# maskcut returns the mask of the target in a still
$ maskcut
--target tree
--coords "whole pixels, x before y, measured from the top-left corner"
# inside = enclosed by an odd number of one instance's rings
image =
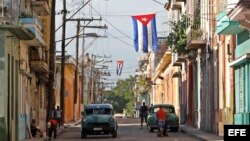
[[[124,108],[125,110],[126,108],[126,113],[130,115],[133,115],[134,105],[135,100],[134,96],[134,92],[133,88],[135,84],[136,80],[135,77],[130,76],[128,79],[122,80],[118,80],[117,85],[116,87],[111,90],[113,91],[106,91],[104,96],[105,102],[109,103],[113,105],[114,109],[117,113],[122,113]]]
[[[167,42],[169,46],[172,50],[174,52],[180,53],[184,53],[184,54],[189,52],[189,49],[186,48],[187,39],[186,32],[187,27],[189,20],[188,16],[184,15],[182,15],[180,20],[176,22],[171,22],[171,27],[172,31],[167,38]]]

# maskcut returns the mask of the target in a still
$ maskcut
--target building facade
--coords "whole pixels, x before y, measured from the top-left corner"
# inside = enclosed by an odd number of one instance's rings
[[[46,119],[45,114],[47,88],[48,76],[47,78],[48,70],[48,58],[47,58],[49,46],[48,47],[50,33],[45,33],[51,30],[49,29],[50,25],[50,0],[38,1],[33,1],[3,0],[0,2],[1,10],[1,15],[0,19],[1,27],[1,45],[3,62],[2,66],[2,75],[0,78],[2,82],[7,81],[2,87],[1,89],[4,102],[3,103],[3,111],[1,111],[1,128],[3,140],[12,140],[10,141],[24,140],[29,137],[29,133],[30,119],[35,119],[42,130],[45,131]],[[44,34],[46,34],[47,40],[44,40]],[[45,28],[43,24],[47,25]]]

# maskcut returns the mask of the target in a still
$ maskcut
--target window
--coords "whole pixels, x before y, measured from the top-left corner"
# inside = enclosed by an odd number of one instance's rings
[[[112,109],[106,108],[94,108],[92,109],[86,109],[85,111],[86,115],[99,114],[109,115],[112,114]]]

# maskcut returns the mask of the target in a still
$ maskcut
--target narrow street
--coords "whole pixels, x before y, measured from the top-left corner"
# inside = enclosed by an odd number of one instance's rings
[[[180,132],[176,133],[177,132],[168,132],[169,136],[167,137],[157,137],[157,132],[151,133],[147,130],[145,125],[143,129],[140,128],[139,119],[119,119],[119,125],[118,134],[117,138],[113,138],[109,135],[99,136],[101,135],[96,136],[90,135],[92,136],[87,136],[87,138],[85,139],[81,139],[80,136],[80,125],[75,126],[70,128],[67,132],[62,133],[56,140],[59,141],[75,141],[80,140],[91,141],[95,140],[104,141],[111,141],[109,140],[118,141],[161,141],[165,140],[172,141],[196,141],[198,140],[194,138]]]

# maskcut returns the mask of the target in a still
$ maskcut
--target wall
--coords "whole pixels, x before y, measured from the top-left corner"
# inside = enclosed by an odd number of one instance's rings
[[[73,65],[71,64],[67,64],[66,62],[65,67],[65,97],[64,104],[65,102],[64,107],[64,115],[65,119],[64,117],[65,122],[74,121],[74,85],[75,77],[74,72],[75,74],[75,69]]]
[[[7,95],[7,83],[2,83],[0,86],[0,140],[6,140],[7,136],[6,135],[6,119],[6,109],[4,108],[8,107],[6,105]],[[6,71],[6,67],[7,65],[5,59],[6,61],[5,44],[5,35],[3,30],[0,30],[0,82],[6,82],[7,78]]]
[[[17,129],[18,123],[18,102],[19,88],[18,90],[19,82],[18,84],[19,78],[19,60],[19,47],[18,40],[16,37],[6,30],[0,30],[0,52],[1,50],[0,57],[0,78],[1,82],[6,82],[1,84],[0,89],[0,100],[1,104],[0,113],[0,128],[1,132],[0,134],[2,134],[0,137],[4,140],[9,139],[7,140],[14,141],[18,140],[17,132],[18,128]],[[6,136],[6,131],[7,133],[8,136]]]

